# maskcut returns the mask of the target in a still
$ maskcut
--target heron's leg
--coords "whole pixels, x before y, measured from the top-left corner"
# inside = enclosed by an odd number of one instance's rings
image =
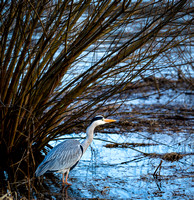
[[[69,185],[73,185],[72,184],[67,182],[68,175],[69,173],[69,169],[66,174],[65,183],[65,184]]]
[[[65,174],[63,172],[62,180],[62,184],[65,185],[65,184],[68,185],[72,185],[72,184],[67,182],[68,175],[69,173],[69,169],[66,173],[66,177],[64,182],[64,176]]]
[[[65,174],[63,172],[62,177],[62,185],[65,185],[64,176]]]

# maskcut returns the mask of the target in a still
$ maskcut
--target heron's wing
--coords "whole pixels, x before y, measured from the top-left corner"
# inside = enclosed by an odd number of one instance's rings
[[[52,149],[47,155],[43,161],[39,166],[36,171],[36,176],[40,176],[46,172],[49,171],[59,171],[64,169],[68,169],[74,166],[80,159],[83,153],[83,150],[79,141],[75,140],[65,140],[65,141],[61,143]]]

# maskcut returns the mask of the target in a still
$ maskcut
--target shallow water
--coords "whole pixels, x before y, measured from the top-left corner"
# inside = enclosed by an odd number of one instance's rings
[[[50,186],[50,190],[40,190],[40,197],[45,198],[59,199],[60,198],[67,199],[90,198],[119,199],[194,199],[194,189],[193,185],[194,179],[193,151],[194,147],[193,124],[192,108],[194,103],[192,94],[188,96],[187,94],[183,93],[178,94],[176,91],[168,91],[160,94],[162,95],[159,99],[157,94],[144,98],[126,101],[118,112],[124,110],[130,113],[125,116],[119,115],[114,116],[119,118],[117,123],[110,127],[106,126],[101,129],[97,129],[92,144],[85,153],[77,166],[69,173],[69,181],[73,185],[62,189],[61,184],[61,174],[56,174],[59,178],[57,185],[52,182],[49,178],[44,178],[44,182]],[[163,159],[161,155],[174,152],[181,154],[183,157],[177,161],[170,162]],[[74,138],[81,140],[85,137],[85,133],[73,134],[64,137],[67,138]],[[183,119],[178,119],[164,118],[167,116],[180,116],[186,117]],[[49,143],[54,146],[65,139],[62,137],[59,141]],[[162,159],[161,169],[156,172],[157,176],[153,176]],[[138,108],[143,109],[143,114],[133,112]],[[122,118],[131,123],[127,125],[122,124]],[[146,156],[145,154],[153,153],[161,156]],[[188,108],[188,113],[184,113],[181,108]],[[123,149],[122,143],[133,143],[124,147]],[[167,101],[177,96],[177,97],[172,103]],[[133,116],[136,116],[131,120],[131,111]]]
[[[154,198],[163,199],[193,199],[194,189],[192,188],[193,180],[193,174],[192,155],[184,156],[181,160],[173,162],[163,161],[160,173],[160,176],[154,178],[153,174],[160,162],[161,158],[154,158],[146,157],[142,154],[130,148],[134,148],[145,153],[167,153],[171,152],[188,153],[192,153],[193,145],[193,137],[185,133],[174,134],[151,134],[144,132],[139,133],[106,134],[97,133],[91,147],[86,151],[77,167],[70,172],[69,178],[69,182],[73,183],[72,187],[66,188],[66,191],[61,192],[61,187],[55,189],[55,194],[51,194],[52,198],[57,198],[58,195],[68,198],[110,198],[114,199],[119,198],[156,199]],[[132,142],[136,143],[155,144],[157,145],[151,145],[127,148],[108,148],[104,145],[112,143],[120,143]],[[157,141],[163,143],[158,145]],[[78,136],[73,134],[70,137]],[[85,136],[83,134],[79,136]]]

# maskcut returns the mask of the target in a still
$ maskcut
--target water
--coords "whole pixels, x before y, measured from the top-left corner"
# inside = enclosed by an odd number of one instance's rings
[[[177,135],[168,133],[158,134],[150,134],[147,132],[127,132],[119,134],[107,134],[98,132],[95,137],[92,144],[83,156],[80,162],[76,168],[70,172],[69,180],[73,185],[69,188],[66,189],[65,195],[69,198],[103,198],[108,199],[122,198],[153,199],[157,198],[160,199],[192,199],[194,191],[192,187],[193,176],[192,175],[193,168],[192,161],[192,155],[184,156],[181,160],[173,162],[163,161],[159,178],[154,178],[153,174],[160,162],[161,158],[153,158],[147,157],[136,151],[130,148],[138,150],[145,153],[168,153],[172,152],[187,153],[192,153],[193,147],[193,136],[183,132]],[[121,143],[143,143],[149,145],[127,148],[116,147],[118,148],[109,148],[105,147],[106,144]],[[55,188],[61,195],[61,188]],[[73,134],[68,137],[77,137],[77,135]],[[107,129],[107,132],[114,131],[113,129]],[[79,135],[84,137],[84,133]]]
[[[158,93],[154,93],[150,97],[151,91],[145,93],[146,98],[142,98],[142,93],[134,92],[119,109],[113,118],[118,119],[118,122],[113,124],[96,129],[94,139],[91,145],[85,153],[79,163],[77,167],[72,170],[69,175],[69,181],[73,185],[62,190],[61,183],[61,175],[58,174],[57,187],[48,177],[43,180],[48,183],[52,189],[49,191],[44,190],[40,191],[44,198],[48,196],[54,199],[62,198],[66,199],[89,198],[120,199],[194,199],[193,180],[194,182],[193,170],[194,140],[192,107],[194,102],[192,92],[183,91],[179,90],[179,92],[170,89],[165,92],[161,92],[159,99]],[[172,162],[163,159],[163,155],[174,152],[182,154],[183,158]],[[83,140],[85,133],[76,134],[72,133],[71,135],[65,136],[65,138]],[[169,116],[171,117],[180,115],[186,119],[179,119],[164,118]],[[54,146],[65,139],[60,137],[60,140],[49,143]],[[156,172],[157,176],[153,176],[162,159],[161,169]],[[153,153],[157,156],[145,156],[144,152],[148,154]],[[127,148],[123,148],[122,144],[130,143]],[[125,119],[129,123],[122,123]],[[127,112],[124,114],[119,114],[123,111]],[[139,113],[139,110],[145,114]],[[174,101],[170,101],[173,97]]]

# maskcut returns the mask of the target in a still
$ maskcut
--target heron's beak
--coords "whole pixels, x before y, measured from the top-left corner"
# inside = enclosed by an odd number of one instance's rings
[[[116,122],[116,120],[110,119],[105,119],[103,120],[107,123],[113,122]]]

